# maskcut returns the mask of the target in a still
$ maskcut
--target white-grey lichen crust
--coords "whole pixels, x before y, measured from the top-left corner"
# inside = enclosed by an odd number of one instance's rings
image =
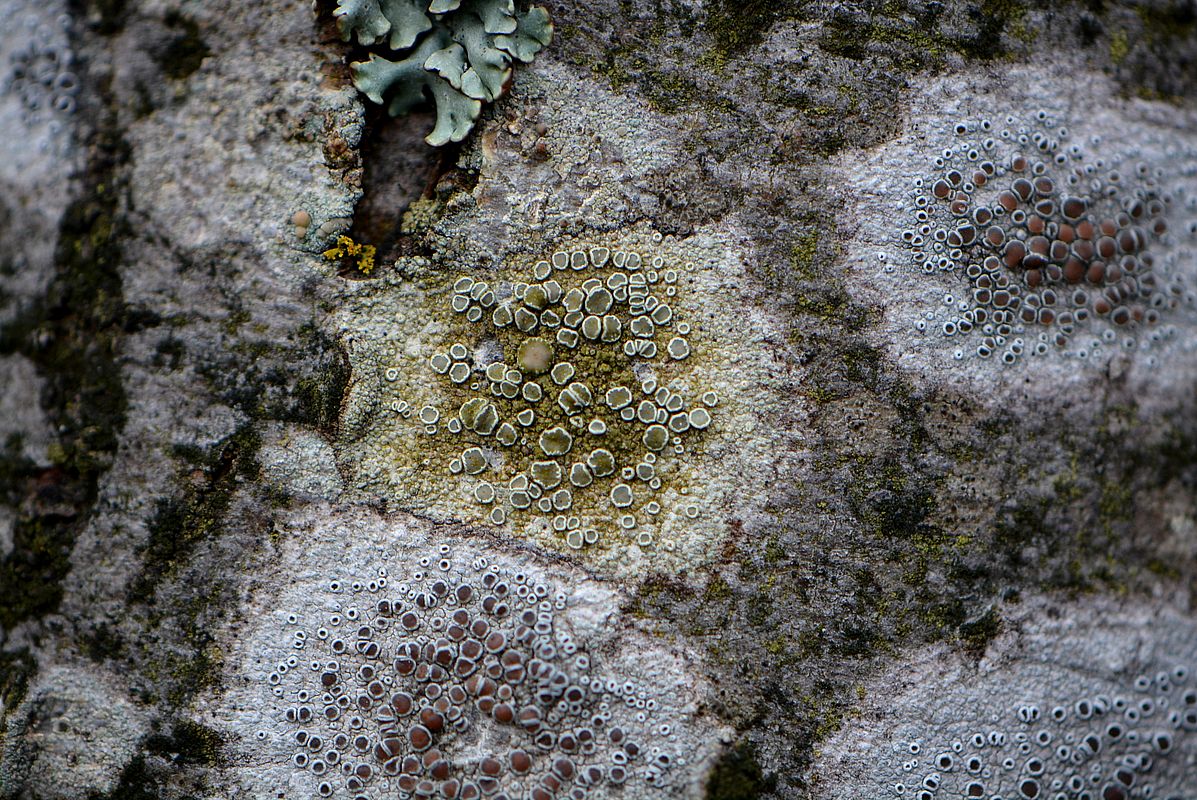
[[[859,714],[823,746],[811,773],[818,778],[817,798],[1023,798],[1188,798],[1197,790],[1197,624],[1165,603],[1090,598],[1071,602],[1034,596],[1004,610],[1007,632],[996,637],[979,663],[941,644],[918,651],[866,683]]]
[[[702,710],[710,691],[691,653],[639,628],[618,612],[624,597],[612,586],[591,580],[572,567],[498,546],[490,539],[400,516],[384,520],[367,511],[345,513],[314,506],[289,518],[281,528],[277,574],[256,595],[246,626],[227,640],[230,690],[202,706],[202,718],[228,738],[229,766],[216,782],[238,796],[392,796],[410,763],[396,756],[392,773],[384,775],[385,745],[419,757],[437,752],[457,790],[489,774],[491,756],[501,762],[497,784],[510,793],[532,779],[558,779],[563,797],[574,787],[588,786],[588,796],[604,796],[618,766],[623,796],[692,796],[698,789],[727,731]],[[502,631],[509,652],[533,646],[531,660],[504,660],[515,696],[481,682],[486,656],[476,656],[479,666],[467,682],[457,661],[429,679],[429,661],[413,658],[423,666],[412,675],[402,670],[408,642],[453,649],[460,662],[474,645],[454,633],[452,612],[467,613],[473,617],[464,636],[472,638],[481,619],[491,620],[486,646]],[[547,663],[557,664],[586,697],[571,711],[563,699],[536,701],[521,692],[536,685],[538,671]],[[500,584],[516,615],[523,608],[539,609],[542,638],[483,611],[484,595]],[[596,735],[590,745],[566,744],[568,730],[552,728],[562,719],[591,719],[582,724]],[[537,725],[500,721],[495,702],[509,702],[521,716],[536,706]],[[337,711],[329,691],[363,678],[351,708]],[[355,703],[374,690],[372,680],[386,696],[363,712]],[[365,624],[378,648],[367,650],[357,632]],[[516,770],[520,751],[530,756],[530,770]],[[596,781],[584,777],[589,764],[600,767]],[[572,765],[563,779],[560,758],[568,756]],[[387,734],[388,726],[404,726],[405,735]],[[315,736],[324,739],[315,751],[308,749]],[[403,702],[418,706],[404,717]],[[444,600],[430,599],[444,588]]]
[[[902,368],[930,380],[946,382],[1003,398],[1014,391],[1061,391],[1089,385],[1097,375],[1125,376],[1147,396],[1149,387],[1176,386],[1197,374],[1197,143],[1194,111],[1160,102],[1120,98],[1109,78],[1069,63],[1065,56],[1046,56],[1035,64],[994,70],[972,70],[931,79],[905,94],[906,122],[902,135],[868,151],[848,151],[835,157],[833,169],[844,187],[840,226],[850,236],[846,248],[850,291],[861,300],[882,307],[884,316],[874,336]],[[1091,299],[1101,294],[1087,278],[1072,282],[1058,279],[1052,288],[1064,299],[1072,291],[1089,292],[1088,319],[1060,326],[1058,305],[1049,324],[1015,318],[1008,332],[957,330],[960,314],[974,304],[975,287],[965,280],[963,262],[923,271],[921,257],[909,245],[910,236],[930,239],[953,229],[938,230],[935,216],[920,230],[918,197],[930,195],[933,183],[955,163],[965,164],[964,189],[981,196],[968,182],[974,166],[992,156],[999,172],[990,182],[1019,178],[1008,166],[1014,150],[1046,164],[1045,175],[1054,179],[1055,209],[1048,214],[1049,227],[1062,218],[1059,203],[1070,192],[1085,196],[1090,182],[1104,181],[1091,200],[1096,205],[1110,185],[1122,186],[1124,198],[1152,179],[1169,198],[1166,233],[1131,247],[1132,252],[1149,252],[1165,290],[1158,321],[1113,324],[1111,315],[1094,315]],[[1025,290],[1023,266],[997,270]],[[1075,75],[1066,94],[1058,92],[1060,74]],[[1040,151],[1034,139],[1043,130],[1053,149]],[[1062,179],[1079,171],[1080,185],[1070,189]],[[988,335],[990,352],[977,355]],[[1012,231],[1009,217],[994,220]],[[992,153],[981,146],[987,139],[993,144]],[[1120,197],[1110,212],[1123,210]],[[1064,326],[1069,333],[1054,341]]]

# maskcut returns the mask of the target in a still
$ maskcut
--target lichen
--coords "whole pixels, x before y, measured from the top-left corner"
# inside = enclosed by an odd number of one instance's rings
[[[578,549],[597,542],[605,517],[613,534],[616,523],[643,548],[652,544],[657,514],[671,515],[663,485],[677,472],[670,459],[684,453],[684,445],[711,425],[718,398],[714,392],[695,399],[646,374],[648,369],[675,374],[691,353],[689,322],[676,317],[670,304],[684,273],[642,260],[640,254],[597,248],[558,253],[533,267],[532,283],[516,282],[512,302],[503,302],[489,284],[464,276],[454,283],[450,307],[468,323],[478,324],[488,339],[497,339],[503,350],[500,358],[478,357],[478,342],[458,343],[430,357],[429,366],[451,393],[451,408],[423,405],[418,414],[429,435],[436,435],[439,422],[467,448],[448,464],[449,473],[470,475],[474,498],[486,508],[494,525],[524,511],[550,520],[569,546]],[[699,507],[687,504],[685,514],[694,519]],[[517,468],[503,471],[500,459]],[[491,483],[501,476],[507,485]]]
[[[405,282],[379,285],[360,310],[370,314],[353,353],[353,375],[343,415],[338,459],[362,497],[385,499],[387,506],[485,525],[628,572],[650,563],[695,564],[724,535],[718,500],[754,483],[762,473],[748,468],[736,484],[714,484],[720,452],[739,459],[763,403],[739,404],[740,392],[765,393],[767,382],[747,384],[738,377],[759,372],[759,350],[736,350],[729,341],[744,332],[736,320],[713,321],[735,313],[722,298],[724,273],[698,262],[727,257],[713,242],[692,245],[640,230],[605,239],[581,239],[543,259],[524,257],[485,273],[409,270]],[[395,328],[400,318],[413,338],[400,345]]]
[[[594,581],[561,560],[544,561],[525,548],[517,552],[405,516],[387,521],[370,512],[333,514],[303,508],[286,525],[298,534],[285,541],[271,609],[238,634],[235,652],[249,680],[229,684],[217,718],[237,720],[230,740],[239,787],[246,796],[264,796],[286,779],[301,796],[324,797],[400,794],[465,798],[501,795],[535,799],[620,796],[635,800],[691,796],[729,731],[711,716],[704,702],[713,690],[678,646],[660,643],[618,609],[622,596],[610,583]],[[331,556],[336,562],[327,568],[305,569]]]
[[[1195,302],[1179,273],[1178,260],[1168,252],[1166,234],[1178,220],[1162,163],[1153,170],[1143,162],[1131,165],[1118,154],[1110,154],[1093,166],[1086,163],[1080,146],[1069,144],[1069,130],[1042,110],[1030,125],[999,129],[988,120],[958,123],[957,135],[975,131],[975,138],[937,156],[942,172],[927,182],[917,181],[915,224],[903,231],[903,239],[911,248],[913,266],[927,274],[963,271],[971,284],[961,289],[960,313],[947,316],[940,326],[945,336],[963,336],[978,328],[985,335],[976,349],[977,355],[1013,365],[1025,352],[1041,356],[1058,347],[1083,360],[1109,349],[1135,350],[1166,334],[1159,323],[1167,313]],[[1072,337],[1097,324],[1104,340],[1074,345]],[[956,302],[950,290],[943,298],[945,307]],[[1013,149],[1004,146],[1003,140],[1019,142]],[[926,330],[926,322],[919,321],[915,330]]]
[[[767,0],[747,0],[741,3],[734,0],[717,0],[706,5],[704,27],[714,41],[717,64],[735,57],[744,55],[762,40],[778,17],[786,12],[786,3]]]
[[[435,100],[437,115],[436,125],[425,141],[434,146],[460,141],[470,132],[484,102],[492,102],[504,94],[511,78],[513,62],[530,62],[551,40],[553,28],[546,10],[536,5],[520,12],[512,0],[346,0],[341,0],[334,13],[343,38],[347,41],[354,37],[364,46],[383,45],[387,55],[372,52],[368,61],[352,63],[354,85],[372,101],[385,106],[391,116],[403,116],[425,101],[426,91]]]
[[[1197,749],[1197,691],[1193,684],[1193,633],[1191,623],[1164,610],[1119,608],[1108,603],[1071,613],[1041,599],[1018,614],[1018,632],[1000,645],[1002,670],[982,669],[968,660],[928,654],[898,666],[900,681],[885,675],[887,689],[901,683],[901,689],[886,694],[883,712],[859,714],[858,721],[827,747],[837,755],[837,787],[849,796],[875,796],[880,791],[897,798],[996,797],[1100,797],[1106,800],[1181,796],[1191,785],[1191,760]],[[871,742],[874,726],[884,726],[887,733]]]
[[[338,261],[350,263],[364,275],[369,275],[374,268],[375,264],[376,249],[374,245],[357,243],[350,236],[342,235],[338,237],[335,247],[325,250],[322,254],[327,261]]]

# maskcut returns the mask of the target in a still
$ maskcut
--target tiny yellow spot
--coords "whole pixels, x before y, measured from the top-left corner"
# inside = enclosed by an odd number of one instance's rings
[[[357,268],[364,274],[369,274],[375,266],[376,247],[372,245],[355,243],[353,239],[342,234],[338,239],[336,246],[323,252],[323,257],[328,260],[355,259]]]

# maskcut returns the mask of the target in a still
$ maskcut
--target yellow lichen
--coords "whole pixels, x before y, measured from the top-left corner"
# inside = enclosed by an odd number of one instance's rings
[[[372,245],[358,243],[348,236],[342,235],[338,237],[336,246],[323,252],[323,257],[327,260],[331,261],[347,259],[355,260],[359,271],[367,275],[374,269],[376,248]]]

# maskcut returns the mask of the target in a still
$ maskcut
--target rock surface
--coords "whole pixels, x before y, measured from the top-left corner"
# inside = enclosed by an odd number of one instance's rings
[[[1192,4],[1160,0],[1039,6],[1010,1],[836,5],[781,2],[549,3],[555,37],[457,146],[426,146],[427,112],[391,120],[354,91],[348,65],[363,53],[338,35],[331,4],[0,0],[0,132],[0,699],[0,797],[68,799],[411,796],[652,797],[1192,797],[1197,791],[1197,658],[1192,588],[1197,572],[1197,30]],[[372,270],[355,255],[327,256],[343,235],[378,248]]]

